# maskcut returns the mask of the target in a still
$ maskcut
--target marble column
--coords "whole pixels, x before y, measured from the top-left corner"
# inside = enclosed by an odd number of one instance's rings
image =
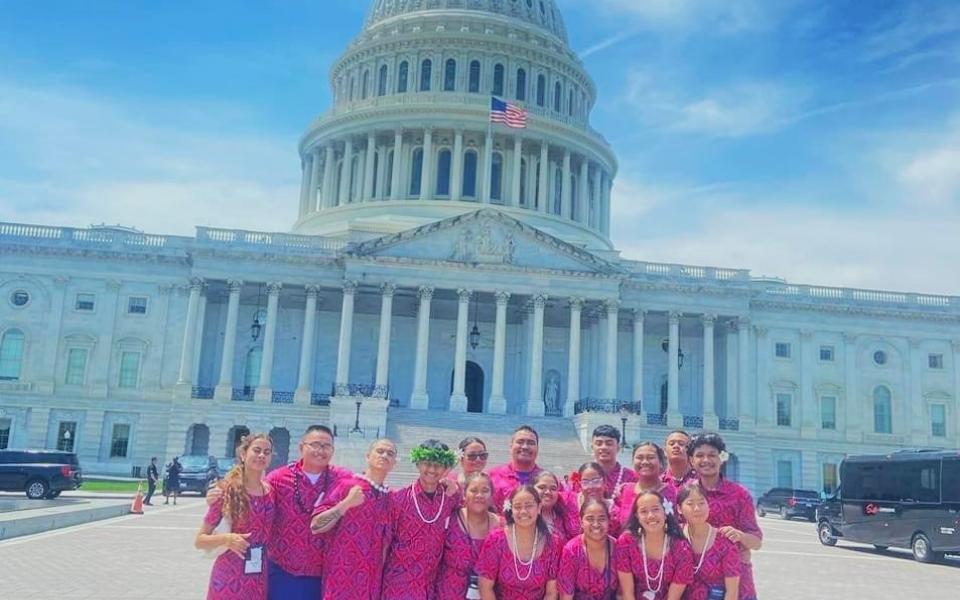
[[[375,384],[377,388],[385,389],[389,382],[389,369],[392,317],[392,307],[396,286],[391,283],[384,283],[381,287],[381,310],[379,328],[378,346]]]
[[[651,412],[643,405],[644,375],[644,340],[645,318],[646,311],[642,309],[635,309],[633,312],[633,364],[632,401],[638,403],[640,410],[640,415],[644,412]],[[642,419],[641,422],[646,423]]]
[[[351,184],[353,176],[352,167],[353,169],[353,141],[351,137],[347,137],[344,143],[344,151],[339,194],[339,206],[346,206],[351,200]]]
[[[577,222],[584,224],[588,222],[589,204],[589,163],[586,157],[583,157],[580,164],[579,187],[578,200],[574,217]]]
[[[488,129],[484,146],[484,151],[481,187],[482,192],[481,196],[483,204],[490,204],[491,200],[491,187],[492,159],[494,139],[492,130]]]
[[[331,208],[337,205],[333,196],[335,192],[334,185],[335,178],[334,173],[335,163],[336,159],[334,142],[329,142],[325,148],[325,158],[323,182],[321,196],[320,205],[326,208]]]
[[[295,391],[295,403],[309,405],[312,391],[313,373],[313,361],[315,342],[315,329],[319,287],[315,285],[306,285],[305,289],[306,297],[304,317],[304,322],[302,330],[297,389]]]
[[[587,217],[588,225],[595,229],[599,229],[600,217],[601,187],[602,171],[598,165],[594,170],[593,189],[592,198],[590,204],[589,213]]]
[[[506,400],[504,396],[504,381],[507,307],[510,297],[510,293],[498,290],[495,294],[496,312],[494,343],[494,358],[492,383],[488,411],[493,414],[506,414]]]
[[[573,417],[575,404],[580,400],[580,372],[581,350],[581,322],[583,299],[578,297],[571,297],[569,301],[570,307],[568,362],[567,396],[563,412],[563,417]]]
[[[562,172],[561,201],[561,217],[565,219],[570,219],[571,195],[571,151],[565,150],[563,155]]]
[[[547,141],[543,140],[540,147],[539,178],[539,186],[537,200],[539,211],[545,214],[549,214],[549,145]]]
[[[361,201],[371,200],[374,199],[374,157],[376,150],[376,137],[375,133],[369,133],[367,138],[366,157],[364,169],[364,179],[362,192],[360,195]]]
[[[529,372],[530,376],[528,393],[527,416],[543,416],[545,412],[545,407],[542,396],[543,378],[543,364],[544,312],[547,299],[546,294],[535,294],[532,299],[533,311],[531,350]]]
[[[300,203],[299,216],[302,217],[306,215],[309,209],[309,191],[311,187],[311,177],[313,169],[314,155],[309,153],[302,158],[302,176],[300,196]]]
[[[429,350],[430,318],[431,303],[435,288],[428,286],[420,286],[419,291],[419,305],[413,392],[410,401],[410,408],[425,410],[429,407],[429,398],[427,390],[428,350]]]
[[[863,431],[872,431],[872,422],[865,414],[865,405],[859,393],[858,348],[858,336],[853,333],[843,333],[844,345],[844,356],[845,388],[843,402],[846,420],[844,429],[847,442],[861,442]]]
[[[755,423],[755,408],[752,391],[753,387],[750,375],[751,370],[749,361],[750,353],[750,319],[746,317],[740,317],[737,322],[738,336],[738,415],[728,415],[739,419],[743,430],[745,424],[749,425]]]
[[[192,378],[194,358],[196,329],[201,291],[205,281],[200,278],[192,278],[189,287],[189,295],[187,311],[177,383],[178,386],[193,386]]]
[[[469,308],[472,291],[462,288],[457,291],[458,297],[458,305],[455,348],[453,387],[448,408],[452,412],[467,412],[467,399],[465,391],[466,362],[468,327]]]
[[[511,182],[511,193],[505,204],[509,206],[520,207],[520,202],[522,159],[522,138],[519,134],[514,136],[513,163],[513,170]]]
[[[391,189],[390,200],[399,200],[401,196],[401,169],[403,141],[403,129],[395,130],[394,151],[391,178]]]
[[[704,430],[717,431],[719,427],[719,420],[716,412],[715,399],[715,355],[714,351],[715,327],[716,316],[712,314],[704,314],[702,317],[704,353],[703,388],[703,416]]]
[[[420,200],[429,200],[433,198],[434,181],[433,168],[434,164],[433,149],[433,133],[432,129],[428,128],[424,130],[423,145],[423,155]]]
[[[673,311],[668,316],[669,333],[668,350],[668,402],[667,425],[671,427],[682,427],[682,415],[679,402],[679,362],[681,313]]]
[[[279,297],[282,284],[270,281],[267,285],[267,312],[262,354],[259,383],[255,391],[254,401],[270,402],[272,398],[272,386],[273,362],[277,328]]]
[[[450,197],[451,201],[458,201],[461,199],[463,176],[463,137],[464,133],[461,129],[454,132],[454,144],[451,171],[451,176]]]
[[[769,331],[767,327],[762,325],[755,325],[753,332],[754,336],[755,362],[756,367],[755,377],[748,390],[753,391],[751,405],[756,422],[769,426],[776,423],[776,416],[774,406],[774,401],[768,381],[768,367],[772,352],[767,336]]]
[[[802,435],[806,438],[813,438],[819,428],[819,418],[818,402],[814,390],[814,370],[816,365],[812,341],[814,333],[810,330],[800,330],[800,355],[799,359],[800,369],[800,389],[801,421]]]
[[[605,301],[605,307],[607,318],[606,353],[604,387],[604,398],[612,400],[618,400],[617,380],[618,376],[618,351],[619,301],[615,299]]]
[[[338,349],[336,373],[334,382],[335,388],[341,385],[350,384],[350,367],[354,308],[357,285],[356,281],[344,281],[342,289],[343,289]],[[340,395],[340,391],[335,389],[336,395]]]
[[[208,307],[207,288],[205,284],[201,289],[201,294],[199,300],[197,321],[196,322],[196,332],[194,336],[195,344],[193,356],[193,360],[191,380],[195,383],[199,383],[200,362],[201,358],[203,342],[203,335],[205,327],[206,312]]]

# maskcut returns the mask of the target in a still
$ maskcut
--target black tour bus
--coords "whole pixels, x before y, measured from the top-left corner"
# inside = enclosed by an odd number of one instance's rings
[[[840,485],[836,494],[823,502],[817,509],[818,535],[822,544],[833,546],[838,538],[873,545],[879,549],[894,547],[911,549],[915,559],[921,562],[931,562],[941,559],[945,553],[960,553],[960,451],[904,450],[885,455],[850,456],[844,459],[840,468]]]

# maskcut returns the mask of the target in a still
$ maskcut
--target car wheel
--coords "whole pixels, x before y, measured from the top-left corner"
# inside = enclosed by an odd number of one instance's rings
[[[822,545],[829,546],[835,546],[837,543],[837,538],[834,536],[832,528],[828,522],[824,521],[819,524],[818,529],[818,538]]]
[[[35,500],[43,499],[49,494],[49,484],[45,481],[41,479],[35,479],[28,481],[25,491],[28,498]]]
[[[938,557],[936,552],[933,551],[928,537],[923,533],[917,533],[912,540],[911,549],[914,557],[916,561],[924,563],[931,563],[936,561]]]
[[[758,504],[757,510],[757,514],[761,517],[765,517],[766,515],[766,511],[759,505]]]

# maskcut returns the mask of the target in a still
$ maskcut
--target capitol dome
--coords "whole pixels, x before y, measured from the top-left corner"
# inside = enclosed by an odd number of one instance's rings
[[[563,20],[553,0],[373,0],[363,29],[331,67],[329,79],[334,105],[310,125],[300,141],[303,176],[296,232],[361,240],[397,232],[483,208],[493,208],[574,245],[596,251],[609,251],[610,191],[618,164],[610,146],[590,125],[589,117],[596,100],[596,86],[567,42]],[[515,129],[488,122],[492,96],[527,110],[527,127]]]

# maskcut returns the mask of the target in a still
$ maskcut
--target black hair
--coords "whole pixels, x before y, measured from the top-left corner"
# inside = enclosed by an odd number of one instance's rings
[[[654,491],[646,491],[637,495],[632,504],[629,518],[623,530],[629,531],[639,541],[643,536],[643,532],[637,512],[637,507],[641,499],[648,495],[653,495],[657,497],[661,506],[664,507],[664,497],[660,492]],[[683,533],[674,514],[666,514],[666,509],[664,508],[665,515],[666,531],[667,536],[674,539],[684,539]]]
[[[556,474],[547,470],[542,470],[533,477],[532,482],[533,487],[541,479],[545,477],[552,477],[558,488],[558,498],[553,508],[554,514],[561,520],[565,519],[566,513],[565,504],[560,499],[559,495],[563,488],[563,485]]]
[[[578,469],[577,472],[582,476],[583,472],[589,468],[593,469],[598,472],[602,476],[604,476],[604,471],[602,467],[599,463],[592,461],[583,463]]]
[[[621,434],[618,428],[611,425],[604,424],[595,428],[592,433],[592,438],[602,437],[615,439],[619,445],[621,438]]]
[[[579,513],[581,518],[582,519],[587,509],[592,506],[595,505],[599,506],[603,508],[604,512],[608,519],[610,518],[610,509],[608,503],[595,498],[588,499],[581,505]]]
[[[158,460],[159,459],[155,456],[150,458],[151,462]]]
[[[511,525],[515,524],[513,517],[512,503],[516,496],[523,492],[531,494],[539,508],[541,502],[541,498],[535,487],[529,484],[516,487],[509,496],[508,499],[511,505],[510,509],[504,509],[503,514],[506,524]],[[542,514],[538,514],[536,523],[536,527],[541,537],[545,539],[547,544],[549,544],[551,533],[548,525]]]
[[[316,432],[324,433],[333,438],[334,436],[333,432],[330,428],[325,425],[317,424],[313,424],[306,429],[304,433],[304,437],[311,433]]]
[[[682,429],[675,429],[671,431],[670,431],[665,438],[666,439],[670,437],[672,435],[677,433],[682,434],[688,438],[689,439],[692,437],[688,432]]]
[[[474,436],[470,436],[465,438],[459,443],[458,448],[459,450],[464,451],[466,447],[474,443],[478,443],[486,449],[486,444],[479,438]]]
[[[664,450],[656,443],[652,441],[642,441],[637,443],[632,447],[631,458],[635,456],[637,450],[643,447],[649,446],[654,448],[656,452],[660,466],[662,472],[666,467],[667,459]]]
[[[535,437],[539,445],[539,436],[537,431],[531,426],[526,424],[522,424],[516,428],[511,436],[511,441],[518,432],[525,431],[532,433]]]
[[[444,443],[438,440],[434,439],[427,439],[420,443],[417,447],[422,448],[429,450],[450,451],[449,447]]]
[[[707,445],[711,446],[721,453],[727,450],[724,440],[719,434],[711,432],[704,432],[693,437],[687,447],[687,452],[688,456],[692,457],[696,449],[701,446]]]
[[[706,501],[707,497],[705,489],[696,480],[683,486],[678,493],[676,503],[678,507],[694,492],[699,493]]]

